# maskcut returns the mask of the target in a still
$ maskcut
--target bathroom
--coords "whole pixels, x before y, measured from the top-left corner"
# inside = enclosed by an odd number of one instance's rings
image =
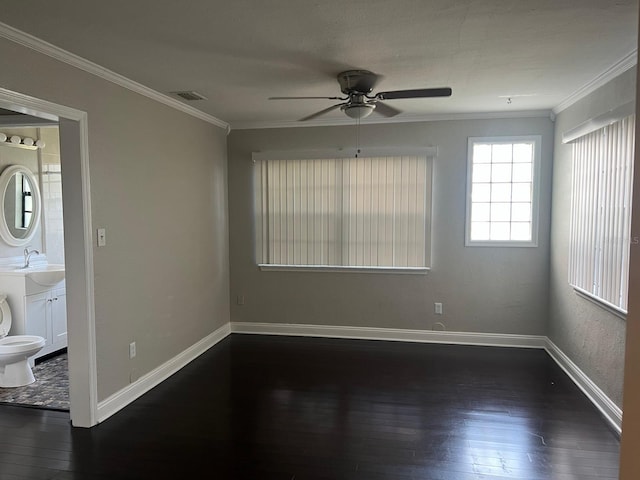
[[[0,340],[0,405],[5,404],[68,410],[68,371],[66,355],[66,297],[64,277],[64,238],[62,208],[62,186],[59,137],[57,124],[8,111],[0,111],[0,198],[2,202],[0,227],[0,338],[10,319],[7,338]],[[29,372],[16,374],[2,364],[2,342],[25,335],[39,337],[44,346],[28,359]],[[31,371],[35,380],[23,376],[30,375]],[[14,380],[12,375],[18,375],[18,381]]]

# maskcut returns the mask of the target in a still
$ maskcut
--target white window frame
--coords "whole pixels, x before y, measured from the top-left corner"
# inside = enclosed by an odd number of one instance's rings
[[[255,214],[256,256],[258,267],[264,271],[288,271],[368,273],[421,274],[425,274],[430,271],[432,262],[431,253],[432,244],[431,231],[433,196],[433,165],[437,152],[437,147],[421,147],[417,148],[397,147],[367,149],[357,156],[364,158],[411,156],[423,157],[427,160],[429,207],[425,212],[427,219],[425,235],[425,257],[427,265],[416,267],[394,266],[305,265],[295,265],[267,263],[265,258],[263,220],[262,216],[263,206],[262,177],[261,168],[256,168],[254,178],[255,203],[254,210]],[[356,153],[349,150],[342,150],[324,149],[322,150],[252,152],[252,161],[259,166],[260,162],[272,160],[303,160],[353,158]]]
[[[466,204],[465,239],[465,247],[538,247],[539,199],[542,139],[541,135],[520,135],[513,136],[468,137],[467,165]],[[532,142],[534,146],[533,151],[533,160],[532,183],[531,240],[524,241],[516,240],[471,240],[471,218],[472,200],[473,148],[475,144],[513,144],[521,142]]]

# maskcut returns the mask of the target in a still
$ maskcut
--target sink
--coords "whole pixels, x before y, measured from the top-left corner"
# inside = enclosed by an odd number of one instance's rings
[[[22,268],[17,268],[16,271],[21,272],[28,278],[37,284],[46,287],[53,286],[65,279],[65,266],[57,264],[46,264],[48,265],[35,266],[24,269]]]

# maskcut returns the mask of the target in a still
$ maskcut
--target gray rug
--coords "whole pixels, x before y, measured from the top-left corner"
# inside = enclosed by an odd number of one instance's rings
[[[37,381],[27,386],[11,388],[0,388],[0,403],[69,411],[69,387],[67,354],[63,353],[36,365],[32,370]]]

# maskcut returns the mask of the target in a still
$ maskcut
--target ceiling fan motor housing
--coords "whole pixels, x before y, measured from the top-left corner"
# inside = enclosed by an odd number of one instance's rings
[[[349,70],[338,74],[337,79],[340,85],[342,93],[347,94],[359,93],[360,94],[367,94],[371,92],[375,86],[379,77],[375,74],[367,70]]]

